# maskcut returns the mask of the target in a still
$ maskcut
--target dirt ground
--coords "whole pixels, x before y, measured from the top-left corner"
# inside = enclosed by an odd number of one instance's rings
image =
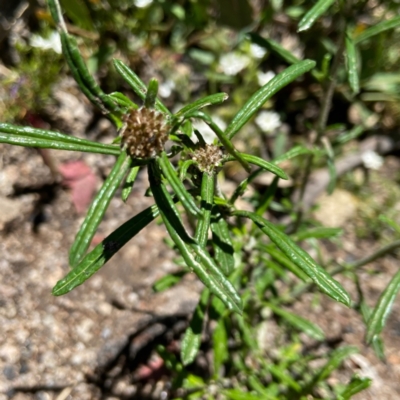
[[[151,398],[166,398],[167,382],[160,380],[154,386],[146,381],[154,343],[176,343],[185,328],[187,320],[196,303],[202,286],[193,275],[187,275],[180,284],[162,293],[153,293],[152,284],[168,272],[177,271],[173,253],[164,243],[165,229],[154,222],[135,238],[89,281],[67,295],[58,298],[51,296],[51,288],[68,272],[68,250],[84,217],[75,210],[70,190],[54,180],[50,170],[37,150],[0,144],[0,400],[130,399]],[[327,341],[321,345],[321,351],[332,342],[357,345],[361,353],[351,356],[340,371],[331,377],[332,381],[345,382],[355,373],[373,378],[373,386],[355,399],[400,399],[400,300],[396,301],[383,334],[387,359],[385,363],[378,360],[371,349],[363,344],[364,326],[357,313],[325,298],[316,306],[311,293],[292,306],[293,310],[318,324],[326,333]],[[117,195],[112,201],[95,239],[99,241],[132,216],[152,203],[151,199],[143,196],[147,186],[145,173],[141,173],[126,205]],[[345,233],[338,246],[326,245],[323,250],[331,259],[349,261],[361,258],[378,248],[377,243],[357,238],[351,216],[346,215],[342,220]],[[398,268],[398,259],[392,253],[363,269],[360,282],[368,295],[367,302],[372,306]],[[51,159],[58,165],[75,160],[84,161],[96,175],[98,188],[112,167],[113,157],[50,150]],[[78,108],[71,106],[68,127],[75,132],[84,132],[90,118],[82,118]],[[88,135],[108,142],[115,133],[106,121],[102,119]],[[381,173],[387,173],[399,167],[399,161],[392,157]],[[343,205],[337,197],[337,212],[349,209],[349,202],[345,196]],[[342,282],[350,293],[357,293],[350,280],[342,277]],[[75,124],[71,122],[71,112],[76,113]],[[314,345],[304,336],[304,345]],[[63,129],[62,106],[59,122]]]

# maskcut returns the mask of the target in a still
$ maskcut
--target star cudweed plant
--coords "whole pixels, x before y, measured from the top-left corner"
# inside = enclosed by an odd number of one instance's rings
[[[349,305],[351,300],[343,287],[312,259],[309,254],[299,247],[279,228],[262,216],[277,186],[278,179],[287,179],[287,175],[279,166],[280,162],[311,150],[297,147],[272,162],[236,150],[232,140],[245,124],[258,112],[265,102],[281,89],[316,66],[313,60],[297,61],[272,79],[249,98],[223,132],[204,110],[208,106],[224,102],[229,97],[224,93],[216,93],[186,105],[173,115],[157,97],[158,83],[154,78],[146,86],[134,72],[120,60],[113,60],[116,70],[144,103],[138,106],[120,92],[105,94],[90,74],[81,56],[74,38],[67,31],[58,0],[49,0],[49,7],[61,38],[63,53],[75,80],[86,97],[114,122],[119,133],[113,143],[102,144],[52,131],[0,123],[0,142],[23,146],[79,151],[112,155],[116,157],[115,165],[93,202],[71,248],[69,256],[71,271],[55,285],[52,293],[56,296],[66,294],[95,274],[119,250],[153,220],[160,216],[172,241],[190,271],[194,272],[206,287],[195,315],[199,316],[205,300],[211,294],[219,298],[226,307],[238,314],[242,313],[242,300],[238,290],[241,270],[237,268],[228,218],[249,219],[260,232],[268,237],[275,251],[280,251],[290,260],[291,270],[301,279],[313,283],[323,292],[338,302]],[[122,195],[124,202],[128,197],[134,184],[139,168],[147,168],[154,204],[128,220],[88,253],[88,248],[110,202],[118,187],[123,186]],[[235,202],[261,171],[268,171],[276,176],[271,191],[259,208],[253,212],[238,209]],[[240,183],[231,197],[226,196],[217,186],[217,175],[227,162],[238,162],[249,175]],[[191,325],[186,333],[183,345],[183,359],[186,364],[193,359],[199,346],[199,335]],[[217,138],[213,144],[206,144],[200,131],[193,130],[198,140],[194,142],[191,122],[194,118],[203,120],[215,133]],[[190,234],[185,224],[188,219],[196,222],[194,234]],[[165,146],[168,139],[173,144],[168,151]]]

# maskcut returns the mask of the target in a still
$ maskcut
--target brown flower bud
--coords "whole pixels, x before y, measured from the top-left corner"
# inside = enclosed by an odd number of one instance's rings
[[[168,126],[165,122],[163,115],[155,110],[144,107],[140,108],[141,109],[131,110],[124,118],[125,125],[122,132],[122,146],[126,148],[127,153],[134,158],[149,158],[154,157],[162,151],[168,138]]]

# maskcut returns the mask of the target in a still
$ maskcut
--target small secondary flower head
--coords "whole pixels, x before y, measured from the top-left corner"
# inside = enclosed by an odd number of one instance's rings
[[[258,70],[257,75],[258,82],[260,86],[264,86],[266,84],[276,76],[276,74],[272,71],[263,72]]]
[[[224,156],[222,149],[218,146],[213,144],[207,144],[203,147],[200,147],[193,152],[192,156],[192,160],[196,162],[200,171],[211,173],[215,168],[219,166]]]
[[[122,132],[122,146],[126,148],[127,153],[132,157],[137,158],[149,158],[154,157],[162,151],[168,138],[168,126],[165,122],[163,115],[155,110],[144,107],[131,110],[125,117],[125,125]]]
[[[279,114],[273,111],[261,111],[257,117],[256,116],[255,122],[263,132],[268,133],[270,133],[274,131],[281,126],[281,122]]]

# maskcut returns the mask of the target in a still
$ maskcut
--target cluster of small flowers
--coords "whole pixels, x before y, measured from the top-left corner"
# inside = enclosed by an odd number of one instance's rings
[[[137,158],[147,158],[154,157],[162,151],[168,138],[168,126],[165,122],[162,114],[146,107],[135,110],[131,110],[124,118],[125,125],[122,132],[122,146],[126,148],[127,153],[132,157]]]
[[[273,111],[261,111],[257,117],[256,116],[255,122],[262,131],[266,133],[273,133],[275,130],[281,126],[281,122],[279,114]]]
[[[196,150],[192,155],[192,160],[196,162],[198,166],[199,170],[207,173],[211,173],[215,168],[219,166],[224,156],[224,154],[222,150],[219,146],[211,144],[206,144],[205,147],[201,147]]]

